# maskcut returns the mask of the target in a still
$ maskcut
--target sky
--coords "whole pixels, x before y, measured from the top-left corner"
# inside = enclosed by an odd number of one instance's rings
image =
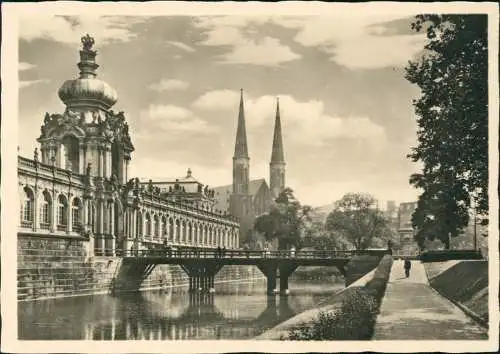
[[[279,16],[241,16],[71,17],[36,16],[21,19],[19,29],[19,143],[21,156],[32,157],[45,112],[62,113],[65,107],[56,94],[63,81],[78,77],[77,63],[81,37],[87,33],[94,37],[98,54],[98,77],[116,89],[120,98],[112,110],[125,112],[135,150],[133,154],[129,176],[156,177],[184,176],[189,167],[200,182],[214,187],[231,183],[232,167],[240,89],[244,90],[251,178],[268,178],[276,101],[279,96],[285,154],[287,183],[302,203],[317,206],[329,204],[350,192],[371,193],[384,205],[387,200],[402,202],[416,200],[419,192],[407,183],[410,175],[420,168],[406,157],[416,143],[416,119],[412,103],[419,95],[419,90],[404,79],[404,68],[408,61],[419,56],[425,43],[425,37],[410,30],[411,17],[379,14],[375,16],[358,13],[347,16]]]

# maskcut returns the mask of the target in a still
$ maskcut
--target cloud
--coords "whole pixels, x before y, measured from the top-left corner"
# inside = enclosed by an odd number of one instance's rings
[[[335,46],[328,47],[323,50],[326,52],[332,54],[331,60],[343,66],[353,69],[374,69],[388,67],[403,67],[420,52],[423,47],[424,43],[421,38],[413,35],[408,35],[404,36],[385,36],[373,37],[369,39],[364,38],[354,41]]]
[[[331,60],[343,66],[353,69],[373,69],[394,66],[403,66],[422,50],[426,40],[425,34],[415,35],[396,35],[383,25],[389,22],[408,17],[407,15],[364,15],[344,17],[309,17],[297,18],[281,21],[275,21],[275,23],[284,27],[298,30],[294,40],[301,45],[308,47],[316,47],[325,52],[332,55]]]
[[[46,79],[39,79],[37,80],[20,80],[19,83],[19,87],[20,89],[35,85],[36,84],[43,83],[47,83],[50,81]]]
[[[89,32],[95,38],[97,46],[104,45],[111,42],[126,42],[136,37],[137,34],[133,32],[132,27],[137,24],[141,23],[146,20],[139,17],[125,16],[127,17],[109,16],[47,16],[35,15],[33,16],[25,16],[20,19],[19,34],[21,38],[30,41],[36,39],[45,39],[70,44],[79,44],[82,35]]]
[[[165,131],[170,135],[189,133],[196,133],[205,134],[209,132],[213,132],[215,128],[211,126],[205,121],[196,116],[189,110],[185,108],[173,105],[152,104],[147,109],[140,112],[142,128],[147,130],[147,136],[150,137],[150,134],[165,134]]]
[[[221,56],[221,64],[246,64],[266,66],[278,66],[279,64],[295,60],[301,58],[301,56],[295,53],[287,46],[281,45],[278,39],[270,37],[266,37],[258,42],[250,41],[234,46],[233,50]]]
[[[24,71],[32,69],[36,67],[35,65],[25,62],[19,62],[18,66],[18,70],[20,71]]]
[[[267,22],[266,18],[259,20],[258,17],[247,17],[229,16],[227,17],[209,17],[200,19],[194,24],[199,28],[204,29],[206,38],[199,44],[207,46],[220,46],[229,47],[229,51],[219,56],[219,63],[224,64],[245,64],[263,66],[275,66],[301,58],[299,54],[295,53],[287,46],[280,43],[279,39],[268,36],[261,38],[257,38],[254,30],[245,28],[251,24]],[[249,33],[253,33],[253,38],[248,37]]]
[[[342,117],[325,111],[324,103],[320,100],[300,101],[289,95],[279,95],[280,109],[284,134],[296,143],[312,146],[321,146],[334,139],[341,138],[357,140],[360,145],[367,143],[376,147],[381,148],[385,146],[386,136],[384,128],[373,122],[368,116],[350,116]],[[244,99],[246,123],[250,132],[264,125],[274,121],[276,105],[276,97],[268,95],[257,97],[245,94]],[[226,110],[237,110],[239,103],[239,92],[228,90],[216,90],[204,94],[194,101],[193,107],[207,111]]]
[[[167,41],[166,43],[176,47],[187,52],[195,52],[195,49],[181,42],[173,41]]]
[[[223,110],[234,109],[238,104],[238,100],[240,95],[238,92],[230,90],[217,90],[211,91],[205,93],[193,102],[193,106],[200,109],[209,110]]]
[[[288,46],[281,45],[277,39],[266,37],[260,44],[246,37],[249,33],[255,32],[256,25],[269,24],[286,28],[295,31],[294,42],[306,47],[314,47],[330,55],[332,61],[351,69],[373,69],[391,66],[403,66],[421,51],[426,40],[425,34],[407,35],[397,35],[386,26],[389,22],[408,18],[407,14],[382,14],[372,15],[361,14],[352,16],[261,16],[241,16],[209,17],[200,19],[195,26],[206,30],[206,39],[201,44],[215,46],[232,46],[232,50],[222,56],[222,63],[246,63],[253,61],[258,65],[275,65],[300,58],[299,54],[293,53]],[[276,59],[266,58],[265,51],[270,49]],[[257,53],[254,58],[247,58],[250,51]]]
[[[150,89],[161,92],[161,91],[172,90],[184,90],[188,88],[190,83],[179,80],[173,79],[162,79],[160,82],[154,83],[150,85],[149,86]]]

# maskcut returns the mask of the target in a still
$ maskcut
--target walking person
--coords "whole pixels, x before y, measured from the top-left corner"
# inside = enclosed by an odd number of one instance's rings
[[[404,266],[406,278],[408,278],[410,274],[411,265],[411,261],[407,258],[405,258],[404,262]]]

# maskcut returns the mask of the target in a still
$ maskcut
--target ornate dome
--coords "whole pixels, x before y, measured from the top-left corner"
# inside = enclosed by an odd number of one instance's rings
[[[71,108],[98,108],[107,110],[117,102],[118,98],[117,92],[107,83],[96,78],[96,71],[99,66],[95,61],[97,51],[93,50],[94,39],[87,34],[82,40],[83,47],[80,51],[80,61],[78,64],[80,71],[80,78],[65,81],[58,91],[59,97],[65,105]]]
[[[58,91],[59,97],[68,107],[94,106],[98,106],[98,108],[108,109],[116,103],[118,99],[118,93],[110,85],[103,81],[96,78],[79,78],[77,79],[65,81]]]

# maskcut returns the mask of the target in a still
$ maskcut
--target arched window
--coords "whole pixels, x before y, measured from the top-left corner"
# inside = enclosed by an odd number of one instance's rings
[[[47,230],[50,228],[52,211],[52,206],[51,197],[48,191],[46,189],[42,194],[42,198],[40,206],[40,228],[43,229]]]
[[[73,231],[80,231],[81,227],[81,204],[79,199],[74,197],[71,208],[72,227]]]
[[[163,216],[162,219],[162,237],[166,239],[168,238],[167,231],[168,231],[167,228],[167,220],[165,216]]]
[[[175,236],[175,240],[176,242],[180,242],[180,221],[178,219],[175,221],[176,227]]]
[[[61,148],[61,168],[65,169],[69,169],[78,174],[80,170],[79,167],[79,141],[74,135],[68,135],[63,138]]]
[[[212,231],[212,227],[210,226],[208,230],[208,243],[209,245],[213,245]]]
[[[141,212],[137,212],[136,227],[136,235],[140,237],[141,236],[143,235],[142,220],[142,214]]]
[[[32,190],[27,187],[24,188],[23,202],[21,212],[21,223],[22,227],[31,227],[33,223],[34,217],[34,195],[32,191]]]
[[[149,213],[146,213],[145,222],[145,235],[146,237],[151,236],[151,217]]]
[[[159,221],[159,217],[156,213],[154,216],[154,237],[158,238],[159,236],[159,228],[160,226]]]
[[[171,217],[169,220],[169,229],[168,234],[169,240],[173,241],[174,239],[174,225],[173,220]]]
[[[186,227],[186,222],[184,221],[182,221],[182,242],[186,242],[186,236],[187,232]]]
[[[97,227],[96,229],[97,223],[94,221],[96,220],[95,213],[95,205],[93,202],[89,202],[88,207],[88,221],[87,225],[90,225],[93,233],[96,233]]]
[[[62,231],[66,230],[67,220],[67,203],[66,199],[63,195],[59,195],[58,199],[57,218],[57,229],[58,231]]]
[[[188,225],[188,242],[191,243],[193,242],[192,225],[190,222]]]

